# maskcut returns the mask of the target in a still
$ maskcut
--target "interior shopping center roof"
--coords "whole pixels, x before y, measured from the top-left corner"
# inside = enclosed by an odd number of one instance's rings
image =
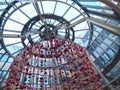
[[[114,80],[114,78],[119,77],[120,73],[120,18],[120,1],[118,0],[0,0],[0,55],[0,87],[4,86],[9,73],[9,68],[14,59],[18,53],[26,47],[36,42],[39,42],[47,40],[51,38],[66,38],[71,40],[75,42],[87,50],[87,52],[92,60],[96,66],[102,73],[107,79],[110,82]],[[102,84],[105,85],[104,79],[100,79]]]

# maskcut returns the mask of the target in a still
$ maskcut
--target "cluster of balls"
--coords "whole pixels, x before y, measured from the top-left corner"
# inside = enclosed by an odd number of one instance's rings
[[[98,78],[88,57],[85,50],[80,46],[72,41],[67,39],[51,39],[43,42],[35,43],[34,44],[27,47],[18,54],[11,65],[9,75],[6,84],[5,90],[75,90],[102,90],[101,85]],[[53,62],[50,64],[45,64],[49,62]],[[45,82],[48,82],[46,86]],[[34,64],[32,63],[33,61],[34,63]],[[51,78],[52,76],[52,80]]]

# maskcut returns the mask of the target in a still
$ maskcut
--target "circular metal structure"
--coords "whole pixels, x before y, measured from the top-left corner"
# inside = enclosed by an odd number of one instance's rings
[[[39,36],[38,35],[38,39],[37,43],[38,42],[51,39],[55,38],[59,38],[59,34],[58,29],[62,27],[59,27],[59,28],[53,24],[48,24],[50,23],[41,25],[40,26],[35,28],[34,30],[34,26],[35,27],[38,22],[39,24],[40,17],[38,16],[35,17],[31,18],[24,26],[21,33],[24,37],[28,32],[32,34],[38,34]],[[46,19],[47,21],[47,19],[56,21],[57,22],[61,25],[63,24],[68,25],[70,25],[68,21],[61,17],[54,15],[54,16],[51,14],[45,14],[47,15],[42,15],[42,17]],[[72,36],[71,40],[72,39],[74,42],[74,31],[72,27],[69,29],[65,29],[64,31],[65,35],[60,37],[62,38],[66,38],[70,39],[70,31]],[[34,36],[30,35],[29,34],[27,38],[21,38],[22,40],[23,45],[26,46],[24,41],[26,40],[24,39],[28,39],[31,45],[32,44],[36,42],[35,40],[34,42]]]
[[[2,37],[3,45],[8,54],[13,57],[16,56],[17,53],[25,47],[36,42],[38,42],[50,39],[51,38],[66,38],[72,40],[76,42],[82,46],[87,47],[88,45],[91,32],[90,31],[90,25],[85,20],[85,18],[87,15],[81,7],[73,1],[65,2],[67,1],[55,1],[53,0],[49,1],[45,0],[47,1],[42,0],[44,1],[32,2],[34,3],[20,2],[15,1],[5,9],[8,11],[2,14],[2,17],[7,17],[3,19],[2,20]],[[83,41],[83,38],[86,34],[88,36],[85,38],[85,41]],[[16,47],[17,45],[17,49],[11,49],[15,47]],[[14,41],[12,40],[14,37]]]
[[[51,38],[51,39],[60,38],[66,38],[71,40],[79,44],[80,46],[85,47],[91,59],[95,64],[98,69],[102,72],[103,76],[105,76],[107,80],[106,87],[106,88],[110,87],[108,83],[111,83],[115,85],[116,89],[117,85],[113,83],[116,83],[117,79],[113,80],[116,76],[117,78],[120,73],[119,70],[120,57],[119,53],[120,53],[120,35],[119,31],[120,19],[120,11],[119,6],[120,4],[118,0],[110,0],[108,1],[102,0],[51,0],[1,0],[0,3],[0,58],[0,86],[4,86],[6,82],[7,77],[9,73],[9,67],[14,60],[14,57],[23,49],[28,46],[37,42],[45,41]],[[104,79],[100,78],[101,82],[104,86],[105,84]],[[117,32],[119,33],[114,33]]]

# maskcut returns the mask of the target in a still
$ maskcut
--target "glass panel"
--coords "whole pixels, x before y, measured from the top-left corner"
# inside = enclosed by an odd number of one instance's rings
[[[3,54],[0,54],[0,58],[1,58]]]
[[[111,33],[105,30],[103,30],[102,33],[107,36],[108,35]]]
[[[96,66],[100,69],[104,68],[103,67],[96,59],[94,62]]]
[[[114,57],[116,53],[111,49],[109,47],[107,50],[108,54],[112,57]]]
[[[2,61],[4,62],[7,61],[8,57],[8,55],[4,55],[1,60]]]
[[[10,62],[13,62],[13,58],[9,58],[8,61],[8,62],[12,63]]]
[[[120,46],[114,43],[113,42],[111,46],[115,49],[118,50],[119,50]]]
[[[91,45],[89,48],[90,51],[94,51],[95,50]]]
[[[11,64],[12,63],[6,63],[2,69],[2,70],[6,70],[6,72],[9,68]]]
[[[110,57],[107,55],[109,54],[103,53],[102,56],[107,64],[110,60]]]
[[[100,45],[102,42],[100,39],[99,41],[96,37],[95,42]]]
[[[100,35],[97,37],[102,40],[106,39],[105,38],[104,36]]]
[[[98,46],[97,44],[93,42],[91,45],[92,46],[96,49]]]
[[[104,57],[103,59],[100,55],[98,58],[98,60],[104,65],[105,64]]]

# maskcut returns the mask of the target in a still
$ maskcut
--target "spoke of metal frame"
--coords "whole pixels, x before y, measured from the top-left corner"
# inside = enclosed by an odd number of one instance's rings
[[[118,26],[105,22],[94,18],[86,17],[86,20],[91,23],[98,26],[103,28],[109,31],[110,32],[111,32],[119,36],[120,36],[120,28]]]
[[[85,31],[89,31],[91,29],[82,29],[78,30],[74,30],[74,32]]]
[[[108,0],[100,0],[100,1],[109,6],[120,15],[120,8],[116,5],[110,1]]]
[[[34,5],[37,12],[42,22],[45,23],[45,19],[42,17],[41,12],[39,6],[37,2],[33,3],[33,5]]]
[[[62,28],[63,29],[69,29],[80,23],[84,22],[85,20],[85,18],[83,18],[69,25],[60,24],[60,25],[53,30],[54,31],[58,30]]]
[[[79,14],[79,15],[75,17],[68,21],[71,22],[80,17],[81,16],[83,15],[81,14]]]
[[[53,12],[53,16],[55,13],[55,11],[57,6],[57,2],[56,0]]]
[[[10,54],[13,55],[19,52],[20,51],[21,51],[25,48],[22,48],[13,53]]]
[[[14,22],[24,26],[24,24],[20,22],[10,18],[10,16],[8,19]]]
[[[66,29],[69,29],[77,25],[78,24],[79,24],[85,21],[85,18],[83,18],[67,26],[63,26],[65,25],[62,26]]]
[[[104,75],[97,67],[91,59],[89,56],[90,60],[90,62],[91,62],[93,66],[101,77],[103,79],[110,89],[110,90],[114,90],[114,89],[110,83]]]
[[[1,29],[0,30],[4,30],[2,31],[5,32],[10,32],[21,33],[21,31],[17,30],[7,29],[3,29],[5,30]]]
[[[96,30],[94,30],[94,31],[107,38],[113,42],[119,45],[120,45],[120,43],[115,40],[114,40],[111,38],[98,31]]]
[[[115,20],[118,19],[113,15],[109,14],[100,12],[90,10],[86,10],[87,12],[88,13],[99,16],[107,18],[111,18]]]
[[[70,9],[71,7],[70,5],[67,10],[65,12],[62,17],[64,17]],[[73,2],[71,5],[73,5],[75,3]]]
[[[36,34],[44,33],[41,31],[31,31],[27,32],[27,33],[23,35],[19,34],[4,34],[2,35],[1,33],[0,39],[5,38],[27,38],[29,35]]]
[[[33,5],[34,9],[35,7],[36,13],[38,13],[34,4]],[[38,23],[41,25],[42,25],[42,22],[39,21]],[[36,22],[34,25],[38,27],[40,26],[36,25]]]
[[[7,79],[7,75],[10,69],[10,67],[6,72],[0,83],[1,86],[2,84],[2,83],[5,79],[6,77]],[[5,83],[5,82],[4,81],[4,83]],[[3,88],[3,90],[4,90],[4,89]]]
[[[19,8],[18,9],[19,11],[29,19],[31,18],[24,12],[24,11]],[[13,5],[13,8],[16,9],[17,7],[17,5]]]
[[[11,46],[16,44],[20,44],[22,42],[18,42],[14,43],[5,45],[7,48],[7,46]]]
[[[40,2],[41,7],[42,11],[40,12],[43,12],[44,15],[44,11],[42,1],[45,1],[43,0],[39,0]]]
[[[19,9],[18,9],[21,13],[25,15],[29,20],[30,18],[23,10]]]
[[[0,36],[0,39],[5,38],[25,38],[26,36],[25,35],[21,35],[11,34],[4,34]]]
[[[102,41],[103,44],[104,44],[115,52],[117,53],[117,50],[116,50],[112,47],[104,42],[103,42],[104,41],[99,38],[96,37],[99,37],[93,34],[94,37],[101,41]]]

